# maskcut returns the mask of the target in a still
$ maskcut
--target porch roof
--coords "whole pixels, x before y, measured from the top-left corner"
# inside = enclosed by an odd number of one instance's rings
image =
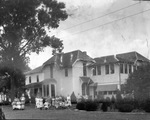
[[[57,81],[56,80],[52,78],[49,78],[44,80],[43,79],[42,84],[47,83],[51,83],[49,82],[53,83],[57,83]]]
[[[83,76],[85,77],[80,77],[80,79],[83,83],[87,83],[90,84],[94,83],[92,79],[89,77]]]
[[[117,84],[112,84],[108,85],[98,85],[96,91],[116,91],[117,89]]]
[[[27,85],[26,84],[24,88],[38,88],[42,87],[42,82],[35,82],[37,83],[32,83]]]

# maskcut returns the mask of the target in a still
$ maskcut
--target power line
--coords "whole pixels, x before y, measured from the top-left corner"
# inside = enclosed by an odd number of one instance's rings
[[[104,24],[102,24],[98,26],[88,29],[71,34],[73,35],[80,34],[81,33],[92,30],[93,29],[95,29],[106,25],[111,24],[118,21],[131,17],[138,15],[142,13],[144,13],[150,11],[150,9],[149,9],[142,11],[128,16],[123,17],[119,19],[114,20],[110,22],[108,22]],[[64,38],[66,37],[63,37],[60,39]]]
[[[64,30],[70,29],[81,25],[92,21],[96,20],[100,18],[102,18],[106,16],[120,11],[131,7],[136,5],[140,3],[141,2],[138,2],[134,4],[128,6],[114,11],[103,15],[89,20],[84,22],[82,22],[80,23],[67,28],[62,29],[61,31]]]

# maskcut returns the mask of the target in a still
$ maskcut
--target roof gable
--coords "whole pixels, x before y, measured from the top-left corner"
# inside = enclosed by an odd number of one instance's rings
[[[73,64],[78,60],[88,61],[92,61],[94,60],[85,53],[87,52],[83,52],[79,50],[75,50],[77,51],[74,51],[66,53],[59,53],[55,55],[45,62],[43,65],[48,65],[56,62],[58,66],[59,64],[60,67],[64,67],[64,68],[68,67],[72,67]]]

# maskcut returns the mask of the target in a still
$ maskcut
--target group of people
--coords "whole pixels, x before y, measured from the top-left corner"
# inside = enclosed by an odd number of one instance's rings
[[[46,110],[50,108],[52,106],[56,108],[57,108],[61,107],[66,108],[70,106],[71,106],[71,100],[70,96],[67,96],[67,99],[65,100],[61,97],[52,98],[52,99],[49,98],[45,99],[45,102],[44,99],[41,97],[37,96],[35,99],[36,103],[36,108],[42,109],[46,109]]]
[[[16,109],[23,110],[25,109],[25,95],[23,93],[20,98],[15,97],[14,101],[12,103],[12,107],[14,111]]]

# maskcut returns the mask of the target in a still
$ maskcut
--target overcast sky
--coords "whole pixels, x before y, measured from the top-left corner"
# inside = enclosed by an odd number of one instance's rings
[[[136,51],[146,57],[150,59],[150,52],[149,54],[150,48],[150,2],[142,2],[138,3],[138,1],[128,0],[58,0],[66,3],[66,9],[69,15],[68,20],[61,22],[59,28],[55,30],[53,30],[51,34],[54,34],[62,40],[64,44],[64,48],[63,52],[68,52],[78,50],[86,51],[88,55],[92,57],[92,58],[110,55],[127,52]],[[34,53],[30,55],[30,62],[29,66],[33,69],[41,65],[48,59],[52,57],[52,53],[51,48],[46,48],[44,52],[42,52],[38,55]],[[125,7],[127,9],[121,9]],[[143,14],[142,11],[146,11]],[[115,12],[117,10],[121,11]]]

